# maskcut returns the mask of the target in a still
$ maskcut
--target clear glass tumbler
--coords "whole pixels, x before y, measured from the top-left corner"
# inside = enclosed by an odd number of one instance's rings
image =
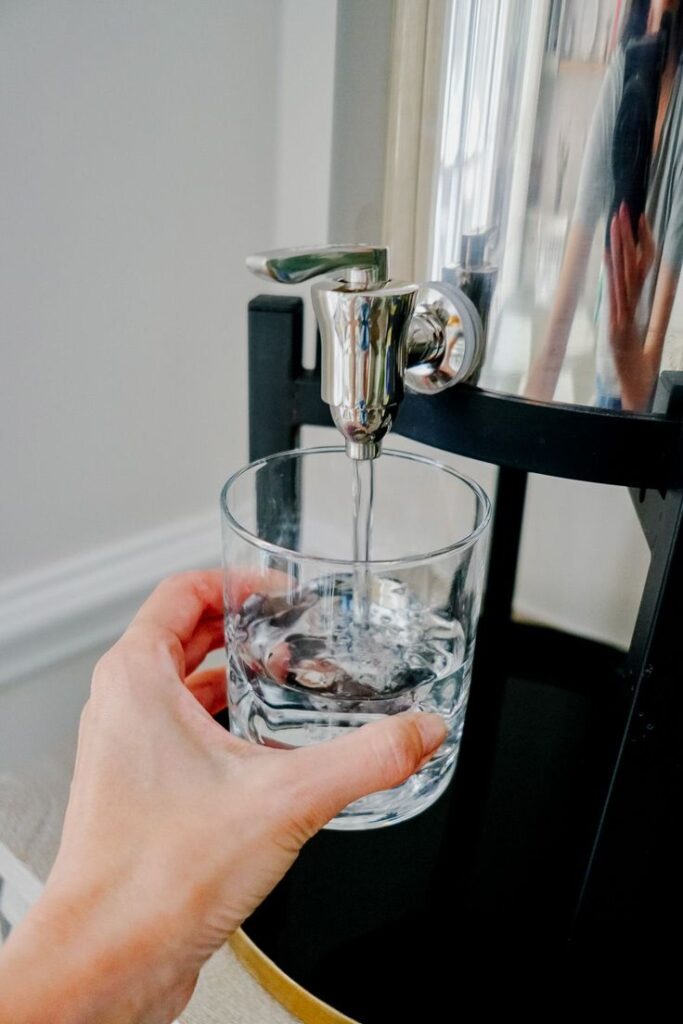
[[[450,734],[433,759],[402,786],[353,802],[331,824],[332,829],[374,828],[408,819],[429,806],[446,788],[456,763],[467,702],[481,593],[491,503],[478,485],[445,465],[406,453],[387,451],[371,463],[350,461],[342,448],[318,448],[282,453],[247,466],[228,480],[221,494],[230,723],[234,733],[259,744],[289,748],[327,740],[382,716],[407,711],[436,711],[445,718]]]

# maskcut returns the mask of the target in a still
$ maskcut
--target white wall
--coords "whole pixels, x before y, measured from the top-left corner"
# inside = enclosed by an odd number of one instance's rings
[[[627,491],[623,488],[556,479],[551,477],[531,476],[529,486],[514,609],[519,615],[594,639],[606,641],[626,649],[629,644],[649,563],[649,551]]]
[[[22,678],[0,690],[0,778],[7,772],[22,772],[38,761],[51,761],[55,759],[69,768],[69,752],[74,750],[80,713],[88,695],[91,675],[96,662],[106,648],[102,647],[75,655],[51,667],[50,671],[37,673]]]
[[[331,241],[378,244],[383,241],[382,221],[384,200],[383,189],[387,138],[394,0],[339,0],[336,29],[337,41],[335,69],[334,123],[332,143],[330,230]]]
[[[24,572],[155,526],[216,509],[219,484],[245,459],[246,301],[256,288],[243,268],[247,252],[273,245],[276,219],[276,147],[281,3],[276,0],[104,0],[23,0],[0,5],[0,236],[3,270],[0,280],[2,371],[0,378],[0,468],[3,488],[0,578]]]
[[[280,0],[282,21],[279,44],[278,143],[276,186],[276,245],[283,247],[326,244],[328,238],[328,215],[330,203],[330,181],[332,154],[333,106],[337,0]]]
[[[325,245],[328,240],[328,223],[331,200],[330,180],[332,171],[333,116],[337,7],[337,0],[280,0],[281,22],[278,82],[275,245],[280,248]],[[288,288],[285,293],[279,286],[259,282],[259,290],[291,295],[298,294],[304,301],[304,364],[313,367],[315,360],[316,326],[308,287]]]
[[[0,770],[55,748],[73,733],[95,659],[121,629],[155,580],[169,571],[218,561],[218,490],[227,476],[247,459],[246,303],[263,286],[243,270],[246,254],[281,244],[327,241],[337,0],[44,0],[0,4],[0,349],[0,478],[3,482],[0,539]]]

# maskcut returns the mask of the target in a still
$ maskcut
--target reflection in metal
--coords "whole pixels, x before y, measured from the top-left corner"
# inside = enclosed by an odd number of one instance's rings
[[[405,375],[405,385],[412,392],[431,394],[462,380],[474,380],[483,357],[484,349],[485,329],[476,307],[463,291],[444,282],[430,282],[421,286],[418,292],[416,310],[410,328],[408,366]]]
[[[489,261],[487,251],[491,236],[495,234],[495,228],[476,232],[463,232],[461,236],[461,258],[459,264],[453,268],[444,267],[443,274],[444,280],[450,280],[460,288],[478,312],[482,328],[482,344],[488,335],[489,319],[498,276],[498,268]],[[476,362],[480,368],[485,355],[483,350]],[[477,382],[478,374],[470,378],[472,382]]]
[[[486,353],[479,381],[480,386],[535,398],[647,412],[660,370],[683,368],[683,304],[676,299],[683,251],[683,92],[681,62],[683,47],[683,4],[677,0],[495,0],[454,0],[444,5],[442,60],[427,60],[418,86],[423,96],[441,95],[438,112],[423,103],[418,139],[421,149],[437,146],[438,158],[427,212],[429,255],[424,263],[418,242],[425,234],[418,195],[414,261],[424,274],[458,284],[476,305],[488,329]],[[464,275],[468,258],[477,273]],[[471,238],[480,252],[472,259]]]
[[[345,438],[348,456],[360,461],[379,456],[382,440],[394,422],[405,388],[431,394],[467,378],[477,370],[483,351],[483,331],[477,309],[461,290],[449,283],[433,282],[423,285],[387,280],[387,249],[365,246],[329,246],[317,248],[279,251],[250,256],[246,264],[256,274],[281,283],[301,282],[324,274],[328,279],[314,283],[312,297],[322,341],[322,397],[329,405],[334,423]]]
[[[357,283],[369,284],[387,280],[388,274],[387,260],[388,254],[385,248],[362,245],[328,246],[309,248],[305,247],[277,250],[253,255],[247,259],[247,267],[256,275],[285,284],[298,284],[321,275],[341,279],[355,272]],[[363,272],[367,272],[367,276],[363,278]]]
[[[528,38],[528,24],[532,6],[525,0],[472,0],[451,5],[439,176],[436,201],[437,218],[434,237],[432,273],[440,274],[443,268],[460,262],[464,235],[501,227],[505,220],[509,203],[509,179],[514,149],[514,128],[517,120]]]

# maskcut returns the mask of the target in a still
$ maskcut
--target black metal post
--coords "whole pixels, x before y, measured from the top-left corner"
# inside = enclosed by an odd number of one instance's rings
[[[634,497],[651,550],[651,561],[626,667],[627,697],[623,735],[584,880],[573,933],[575,945],[593,947],[609,942],[612,951],[670,949],[669,923],[677,925],[683,910],[683,845],[680,815],[683,804],[683,675],[680,638],[683,619],[683,488],[672,488],[663,495],[648,493]],[[658,395],[659,409],[669,415],[681,413],[683,398],[682,374],[665,374]]]
[[[458,851],[462,869],[466,870],[475,854],[481,822],[489,790],[499,732],[509,644],[512,609],[527,485],[527,475],[524,471],[502,467],[498,474],[491,535],[486,586],[477,642],[470,694],[453,791],[454,824],[459,834]]]
[[[272,296],[258,296],[249,303],[248,312],[249,338],[249,452],[251,461],[297,447],[300,427],[294,416],[294,399],[295,383],[302,371],[303,301],[299,298]],[[295,465],[284,468],[277,477],[271,474],[265,483],[257,477],[257,510],[259,534],[265,539],[288,548],[295,547],[298,537],[300,484]]]
[[[294,417],[294,394],[295,382],[301,373],[302,363],[303,302],[300,298],[260,295],[251,300],[248,307],[249,353],[249,456],[252,461],[295,447],[298,438],[299,424]]]

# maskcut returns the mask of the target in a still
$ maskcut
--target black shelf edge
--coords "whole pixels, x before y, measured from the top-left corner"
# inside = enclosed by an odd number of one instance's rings
[[[540,474],[585,481],[664,491],[683,485],[683,440],[681,420],[658,415],[637,415],[585,407],[541,403],[461,385],[433,396],[406,394],[400,408],[393,432],[423,443],[481,461]],[[320,396],[320,373],[307,371],[295,383],[295,418],[299,424],[331,425],[330,412]],[[390,448],[391,434],[384,442]]]

